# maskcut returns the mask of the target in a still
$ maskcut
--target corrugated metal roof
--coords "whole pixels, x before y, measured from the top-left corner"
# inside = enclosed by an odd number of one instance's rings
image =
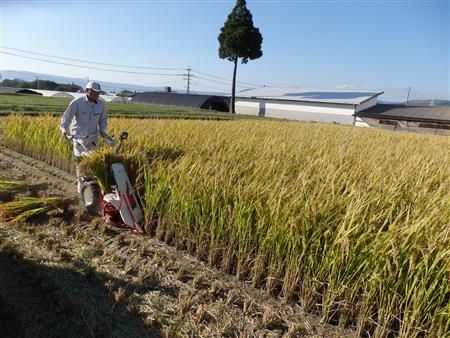
[[[258,98],[279,100],[298,101],[309,102],[330,103],[343,104],[358,105],[372,98],[383,94],[383,91],[366,91],[330,89],[331,90],[317,89],[283,88],[282,87],[262,87],[241,91],[235,96],[242,98]]]
[[[222,111],[228,111],[228,98],[219,96],[200,95],[192,94],[158,93],[160,92],[147,92],[145,93],[136,94],[130,101],[134,103],[141,103],[155,105],[183,107],[197,109],[212,109]]]
[[[354,114],[359,117],[366,117],[382,119],[403,120],[403,121],[428,122],[450,124],[450,106],[410,106],[386,104],[379,104]]]

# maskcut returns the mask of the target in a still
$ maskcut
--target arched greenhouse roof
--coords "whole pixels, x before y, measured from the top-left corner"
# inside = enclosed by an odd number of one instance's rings
[[[169,106],[182,107],[196,109],[208,109],[220,111],[229,111],[228,97],[218,96],[188,94],[164,93],[154,92],[137,93],[131,100],[131,102],[145,104],[163,106]]]
[[[15,94],[27,94],[38,95],[42,95],[42,94],[34,90],[26,88],[22,88],[4,87],[0,87],[0,93]]]

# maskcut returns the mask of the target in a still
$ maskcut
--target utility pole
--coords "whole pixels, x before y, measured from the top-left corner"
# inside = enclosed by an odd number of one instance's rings
[[[39,89],[39,77],[36,75],[35,74],[36,84],[37,88],[35,89]]]
[[[406,101],[406,105],[407,105],[409,100],[411,89],[411,87],[412,86],[408,87],[408,92]]]
[[[194,76],[191,74],[191,70],[190,65],[187,69],[186,68],[187,72],[188,73],[183,75],[187,77],[183,80],[187,80],[187,86],[186,84],[187,94],[190,94],[191,78],[192,77]]]

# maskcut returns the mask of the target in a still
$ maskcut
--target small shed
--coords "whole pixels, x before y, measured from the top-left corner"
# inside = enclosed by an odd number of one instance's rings
[[[450,106],[414,106],[390,104],[379,104],[355,113],[355,116],[361,119],[372,127],[380,127],[385,129],[398,130],[404,130],[420,132],[430,132],[438,134],[445,134],[450,135]]]
[[[159,92],[146,92],[137,94],[131,99],[131,103],[136,103],[161,106],[181,107],[195,109],[205,109],[225,112],[229,111],[229,98],[217,96],[190,94],[182,94]]]

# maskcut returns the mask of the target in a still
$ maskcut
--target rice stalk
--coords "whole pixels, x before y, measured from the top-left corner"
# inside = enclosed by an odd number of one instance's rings
[[[15,201],[4,203],[0,205],[0,220],[9,222],[9,221],[13,222],[26,221],[30,219],[61,207],[62,206],[67,203],[67,199],[57,198],[41,198],[27,197],[23,197]]]
[[[0,178],[0,199],[3,199],[17,193],[22,193],[27,191],[28,187],[28,186],[25,180],[20,180],[12,178],[5,176],[1,177]]]

